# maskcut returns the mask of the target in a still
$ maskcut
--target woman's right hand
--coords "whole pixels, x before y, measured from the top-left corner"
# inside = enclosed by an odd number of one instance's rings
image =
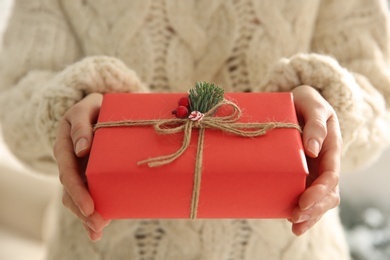
[[[58,164],[60,182],[63,186],[63,195],[62,200],[63,204],[77,216],[82,222],[91,240],[95,241],[99,240],[102,236],[103,229],[109,224],[110,220],[104,220],[100,214],[95,209],[93,200],[86,186],[85,169],[86,162],[90,151],[93,135],[92,125],[96,122],[102,102],[102,94],[93,93],[87,96],[68,110],[60,123],[56,141],[54,147],[54,155]]]

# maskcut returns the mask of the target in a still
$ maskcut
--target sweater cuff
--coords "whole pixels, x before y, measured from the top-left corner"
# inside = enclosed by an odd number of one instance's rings
[[[68,109],[87,95],[94,92],[100,93],[117,92],[146,92],[146,87],[142,85],[135,72],[126,67],[124,63],[118,59],[106,56],[96,56],[86,58],[68,67],[56,76],[41,89],[41,94],[34,96],[40,99],[36,118],[37,120],[36,124],[38,132],[41,136],[47,137],[47,146],[51,150],[55,142],[58,126],[60,121]]]
[[[359,131],[365,123],[363,113],[364,108],[362,106],[365,102],[363,94],[359,86],[352,73],[341,67],[336,60],[328,56],[316,54],[298,54],[288,59],[284,58],[278,61],[267,76],[263,90],[268,91],[291,91],[292,89],[301,85],[308,85],[314,87],[329,103],[335,110],[339,120],[343,141],[343,156],[346,156],[346,152],[351,145],[355,142],[359,134]]]
[[[343,155],[342,168],[343,172],[355,171],[370,164],[377,159],[390,142],[390,138],[388,134],[390,130],[390,117],[384,97],[377,91],[367,78],[360,74],[350,72],[344,68],[340,66],[336,60],[328,56],[316,54],[300,54],[287,59],[281,59],[270,71],[262,89],[266,91],[290,91],[294,88],[301,85],[308,85],[316,88],[335,110],[338,117],[343,139]]]
[[[355,134],[353,129],[358,129],[365,121],[359,113],[359,103],[363,103],[363,97],[356,81],[352,74],[338,64],[336,60],[328,56],[316,54],[298,54],[288,59],[286,58],[281,59],[270,71],[266,80],[265,91],[291,91],[292,89],[301,85],[308,85],[317,89],[322,96],[326,99],[336,112],[339,119],[345,151],[355,138]]]

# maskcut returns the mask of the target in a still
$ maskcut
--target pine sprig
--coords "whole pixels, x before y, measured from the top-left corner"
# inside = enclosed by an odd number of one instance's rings
[[[190,110],[193,111],[198,111],[204,114],[221,101],[223,100],[224,94],[224,90],[212,83],[202,82],[197,82],[194,88],[189,90]]]

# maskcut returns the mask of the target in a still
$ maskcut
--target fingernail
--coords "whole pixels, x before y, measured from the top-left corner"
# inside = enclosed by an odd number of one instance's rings
[[[308,215],[304,214],[306,215],[301,215],[295,223],[301,223],[309,220],[311,217],[312,216]]]
[[[111,220],[105,220],[104,223],[105,228],[106,227],[110,224]]]
[[[79,207],[81,213],[86,217],[88,217],[84,210],[83,209]]]
[[[96,232],[96,230],[93,225],[92,222],[91,222],[87,220],[85,223],[89,228],[95,232]]]
[[[79,209],[82,214],[86,217],[89,217],[89,215],[87,215],[85,210],[82,206],[81,208],[80,206],[77,202],[76,205]]]
[[[93,242],[96,242],[100,240],[101,239],[101,235],[98,234],[92,230],[87,230],[89,239]]]
[[[308,144],[307,149],[317,157],[319,153],[320,149],[320,145],[318,141],[314,139],[310,139],[308,142]]]
[[[311,203],[313,204],[310,204],[303,208],[301,208],[302,211],[306,211],[313,207],[315,203]]]
[[[75,149],[76,154],[78,154],[82,151],[86,149],[87,149],[88,145],[88,142],[86,138],[82,138],[78,141],[77,141]]]
[[[96,242],[100,240],[101,240],[102,237],[101,234],[94,233],[93,235],[91,232],[90,236],[90,240],[93,242]]]

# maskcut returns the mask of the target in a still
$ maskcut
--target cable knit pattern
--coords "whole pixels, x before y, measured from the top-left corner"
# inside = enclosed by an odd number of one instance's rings
[[[56,166],[51,152],[59,121],[66,111],[90,92],[170,92],[185,91],[197,81],[210,81],[222,86],[228,91],[288,91],[303,84],[315,87],[334,108],[339,117],[344,143],[343,168],[348,171],[366,165],[389,145],[390,119],[390,70],[389,17],[385,0],[308,0],[260,0],[132,0],[16,0],[14,11],[4,38],[0,60],[0,115],[4,136],[11,150],[25,163],[41,172],[56,173]],[[113,221],[105,231],[104,239],[96,243],[89,242],[79,221],[66,209],[58,205],[56,212],[58,221],[49,240],[48,259],[82,259],[183,260],[324,259],[348,259],[347,248],[336,210],[329,211],[319,223],[304,236],[297,238],[290,232],[290,224],[284,220],[127,220]]]

